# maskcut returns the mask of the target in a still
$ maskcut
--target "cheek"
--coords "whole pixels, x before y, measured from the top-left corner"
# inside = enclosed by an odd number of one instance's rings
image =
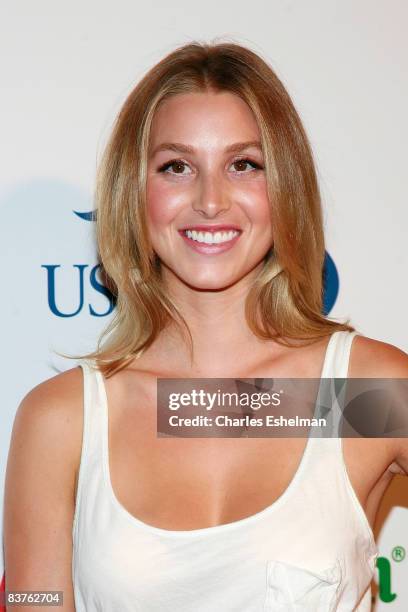
[[[267,227],[271,222],[271,213],[267,190],[266,182],[263,180],[256,183],[252,184],[250,189],[242,190],[240,199],[245,209],[247,215],[254,224],[263,224]]]
[[[152,226],[161,227],[168,225],[174,218],[176,216],[181,204],[179,195],[167,185],[160,181],[150,180],[147,185],[147,213],[148,221]]]

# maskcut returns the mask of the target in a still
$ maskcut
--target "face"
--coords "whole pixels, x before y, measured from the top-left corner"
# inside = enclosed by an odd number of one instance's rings
[[[240,97],[229,92],[207,92],[175,95],[162,102],[156,111],[152,125],[148,163],[147,190],[147,214],[149,234],[155,252],[161,260],[163,275],[166,279],[178,280],[196,289],[222,289],[245,279],[250,280],[260,266],[273,243],[270,214],[259,129],[251,109]]]

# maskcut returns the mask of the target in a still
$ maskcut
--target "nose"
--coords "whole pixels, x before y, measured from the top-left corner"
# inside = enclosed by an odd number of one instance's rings
[[[228,191],[228,187],[221,177],[209,172],[201,176],[197,184],[197,191],[192,206],[192,208],[206,218],[213,218],[230,208],[230,195]]]

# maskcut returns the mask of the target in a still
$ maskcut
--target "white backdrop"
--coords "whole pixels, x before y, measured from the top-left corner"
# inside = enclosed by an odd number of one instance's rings
[[[231,40],[248,46],[266,58],[286,85],[303,120],[314,150],[324,203],[327,249],[336,264],[341,286],[330,316],[352,318],[352,323],[366,336],[392,343],[408,352],[407,224],[406,160],[408,89],[408,40],[406,35],[408,4],[402,0],[352,1],[315,0],[307,2],[261,0],[152,2],[85,0],[65,2],[14,0],[3,2],[0,29],[1,98],[0,189],[2,284],[2,392],[0,443],[0,498],[3,502],[4,473],[13,418],[20,400],[34,385],[75,364],[55,356],[53,349],[75,353],[93,348],[99,331],[106,325],[108,302],[89,278],[96,261],[92,237],[94,224],[81,218],[75,213],[91,211],[96,163],[115,116],[130,89],[147,69],[177,46],[192,40]],[[407,510],[402,490],[396,492],[396,506],[388,516],[378,539],[381,556],[389,560],[395,599],[389,603],[378,601],[375,610],[406,610],[408,605],[408,560],[394,561],[392,551],[396,546],[408,548]],[[47,292],[54,269],[56,312],[73,316],[59,316],[50,309]],[[82,266],[84,295],[80,302],[80,266]],[[0,554],[0,580],[4,568]]]

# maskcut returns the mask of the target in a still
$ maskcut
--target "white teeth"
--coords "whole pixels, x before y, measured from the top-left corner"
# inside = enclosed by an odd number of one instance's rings
[[[201,243],[212,244],[217,244],[226,242],[232,240],[239,232],[235,230],[214,232],[206,232],[191,230],[185,230],[186,236],[191,239]]]

